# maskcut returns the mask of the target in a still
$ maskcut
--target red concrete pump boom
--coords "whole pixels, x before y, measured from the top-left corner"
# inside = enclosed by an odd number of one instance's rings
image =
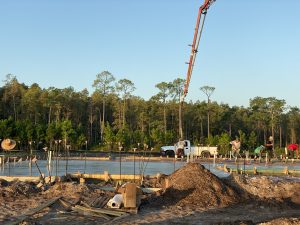
[[[199,9],[196,24],[194,34],[193,42],[191,46],[191,51],[190,58],[188,64],[188,69],[186,78],[186,82],[184,88],[183,98],[182,101],[186,96],[188,92],[189,85],[193,69],[196,57],[197,51],[198,53],[198,48],[200,41],[207,11],[212,3],[216,1],[217,0],[204,0],[204,2],[203,4]],[[202,13],[204,16],[202,20],[201,19]],[[201,27],[199,32],[199,30],[200,24],[201,22]]]

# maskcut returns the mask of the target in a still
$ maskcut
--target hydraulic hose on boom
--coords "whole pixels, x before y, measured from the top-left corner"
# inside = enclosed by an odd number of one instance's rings
[[[217,1],[215,0],[204,0],[204,2],[203,4],[199,9],[196,24],[194,34],[193,42],[191,46],[191,51],[190,58],[188,64],[188,69],[186,77],[186,82],[184,88],[183,96],[182,97],[181,102],[183,102],[188,92],[189,85],[191,77],[193,70],[194,65],[196,58],[200,41],[202,34],[203,29],[205,21],[205,16],[206,18],[207,11],[213,2]],[[201,21],[202,14],[204,15],[202,20]],[[200,25],[200,23],[201,24],[201,28]],[[199,29],[200,26],[200,30]]]

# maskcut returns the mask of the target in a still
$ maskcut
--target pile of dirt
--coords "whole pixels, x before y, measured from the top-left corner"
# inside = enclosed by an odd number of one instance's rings
[[[299,191],[300,187],[300,183],[299,180],[286,177],[268,177],[264,176],[260,177],[254,176],[245,177],[241,176],[231,176],[231,185],[235,186],[247,192],[254,197],[263,201],[271,204],[273,201],[275,205],[282,204],[289,205],[293,207],[300,207],[300,195]]]
[[[271,221],[263,223],[258,224],[260,225],[299,225],[300,223],[300,218],[278,218],[280,219],[275,219]]]
[[[176,171],[168,177],[169,182],[169,186],[164,193],[160,196],[161,204],[170,206],[175,205],[180,207],[199,208],[224,207],[237,202],[241,200],[240,195],[231,187],[222,182],[222,180],[217,177],[208,170],[203,166],[197,163],[189,163]]]

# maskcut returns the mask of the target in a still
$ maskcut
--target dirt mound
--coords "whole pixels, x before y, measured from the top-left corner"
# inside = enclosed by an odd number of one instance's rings
[[[197,163],[188,163],[187,165],[179,169],[172,174],[168,177],[169,181],[169,186],[166,190],[162,196],[165,205],[174,205],[183,207],[185,206],[194,208],[195,207],[205,208],[216,207],[224,207],[236,202],[240,200],[238,193],[233,189],[224,183],[222,181],[203,166]]]
[[[261,223],[258,225],[299,225],[300,223],[300,218],[278,218],[280,219],[276,219],[265,223]]]
[[[294,208],[295,207],[300,207],[300,195],[299,191],[300,187],[300,183],[298,179],[296,179],[285,177],[272,177],[260,176],[262,177],[254,176],[245,177],[244,176],[231,176],[231,185],[236,186],[256,198],[268,204],[277,206],[280,204],[281,206]]]

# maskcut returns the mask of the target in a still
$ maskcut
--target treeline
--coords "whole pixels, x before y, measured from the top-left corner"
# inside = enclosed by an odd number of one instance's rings
[[[10,74],[6,76],[4,86],[0,88],[0,139],[11,138],[17,141],[17,148],[23,149],[38,148],[45,146],[52,148],[58,143],[65,147],[69,146],[73,149],[81,149],[90,148],[106,150],[117,150],[121,145],[126,152],[135,147],[159,150],[160,145],[173,145],[180,137],[179,103],[184,83],[183,79],[176,79],[171,82],[162,82],[151,88],[156,88],[157,94],[147,101],[132,94],[135,89],[133,82],[127,79],[121,79],[116,81],[114,76],[106,70],[96,75],[93,85],[95,92],[89,93],[86,89],[78,92],[71,87],[60,89],[53,87],[43,89],[36,83],[29,86],[19,82],[16,77]],[[182,129],[185,139],[191,140],[193,144],[218,145],[224,151],[229,148],[229,141],[237,136],[242,140],[242,149],[254,149],[257,145],[264,144],[271,134],[274,138],[276,148],[282,147],[291,142],[299,142],[300,126],[300,112],[298,107],[288,107],[285,101],[272,97],[266,98],[256,97],[251,100],[248,108],[235,106],[231,107],[227,104],[219,104],[213,101],[201,101],[184,103],[182,107]]]

